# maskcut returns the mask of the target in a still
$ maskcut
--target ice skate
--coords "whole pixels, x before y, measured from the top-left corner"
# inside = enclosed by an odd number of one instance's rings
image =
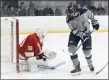
[[[90,70],[90,71],[94,71],[94,67],[92,63],[88,65]]]
[[[79,65],[75,66],[75,68],[70,72],[73,73],[77,73],[81,71],[80,64],[79,62]]]

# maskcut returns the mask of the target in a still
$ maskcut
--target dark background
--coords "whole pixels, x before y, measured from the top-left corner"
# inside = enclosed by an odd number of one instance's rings
[[[96,1],[92,0],[65,0],[61,1],[51,0],[47,1],[49,0],[44,1],[40,0],[29,0],[31,1],[27,0],[29,1],[19,0],[2,0],[1,3],[1,15],[2,17],[15,16],[65,16],[66,12],[65,11],[67,6],[72,2],[79,6],[80,7],[89,9],[96,15],[108,15],[108,1],[104,0],[94,0]],[[48,5],[48,8],[45,7]]]

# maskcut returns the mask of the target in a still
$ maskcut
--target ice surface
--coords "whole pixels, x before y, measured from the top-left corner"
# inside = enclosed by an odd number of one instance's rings
[[[81,70],[81,75],[75,75],[70,74],[70,72],[73,68],[72,61],[71,63],[70,57],[67,51],[67,45],[68,41],[69,33],[56,33],[48,34],[45,40],[44,45],[47,49],[52,50],[58,53],[56,59],[49,62],[49,65],[54,65],[58,63],[59,62],[63,61],[67,62],[63,65],[54,70],[42,70],[38,72],[24,72],[16,73],[15,68],[15,64],[10,63],[5,56],[5,59],[3,56],[4,53],[6,56],[6,52],[2,52],[1,61],[1,79],[108,79],[108,66],[100,73],[98,75],[94,75],[96,72],[97,71],[103,67],[108,61],[108,34],[107,32],[103,33],[99,33],[95,32],[92,35],[92,42],[93,46],[92,53],[92,57],[93,63],[95,67],[95,72],[90,72],[89,67],[88,69],[87,64],[83,53],[81,49],[81,48],[77,51],[79,58],[79,59],[81,63],[81,67],[82,71]],[[27,35],[20,35],[20,42],[25,38],[26,38]],[[64,49],[66,53],[65,53],[61,50]],[[7,44],[2,44],[5,45]],[[2,45],[1,46],[2,48]]]

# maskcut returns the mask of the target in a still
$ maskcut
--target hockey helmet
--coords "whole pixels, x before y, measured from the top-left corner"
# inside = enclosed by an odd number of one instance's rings
[[[76,7],[75,3],[73,3],[69,5],[66,10],[67,13],[72,13],[77,11],[77,5]]]
[[[47,34],[47,30],[46,30],[42,28],[37,28],[36,31],[37,36],[41,39],[44,39]]]

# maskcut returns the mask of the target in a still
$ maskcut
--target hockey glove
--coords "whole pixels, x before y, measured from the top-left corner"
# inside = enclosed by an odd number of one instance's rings
[[[90,34],[89,33],[85,33],[86,29],[84,31],[80,31],[76,29],[73,29],[72,32],[74,35],[79,36],[82,40],[89,39],[90,38]]]
[[[90,34],[88,33],[81,33],[81,34],[80,38],[84,41],[88,39],[90,39]]]
[[[37,60],[42,59],[45,61],[46,61],[47,56],[43,55],[45,54],[43,52],[41,55],[40,53],[37,57],[36,56]]]
[[[95,30],[98,30],[99,28],[99,22],[98,24],[97,20],[96,20],[92,22],[92,25]]]

